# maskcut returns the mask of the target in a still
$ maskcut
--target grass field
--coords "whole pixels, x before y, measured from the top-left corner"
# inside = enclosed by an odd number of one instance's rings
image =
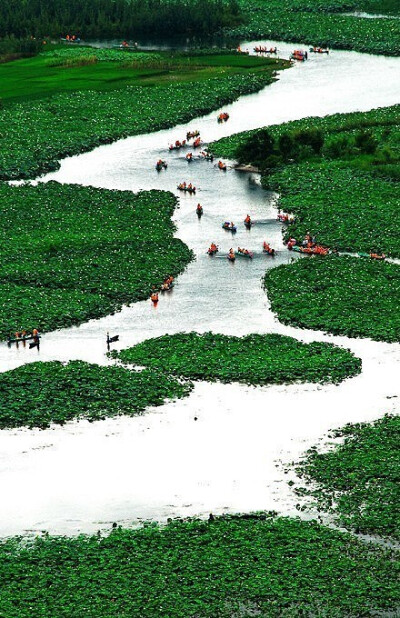
[[[145,53],[80,47],[76,49],[63,49],[42,53],[37,56],[0,64],[0,99],[5,103],[43,97],[63,92],[86,91],[106,91],[122,89],[126,86],[147,86],[175,84],[190,82],[201,83],[213,77],[226,77],[239,74],[272,72],[289,64],[285,62],[224,52],[217,54],[195,54],[191,55],[168,52]]]

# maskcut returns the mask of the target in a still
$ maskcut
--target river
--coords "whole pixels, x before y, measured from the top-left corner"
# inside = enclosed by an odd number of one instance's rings
[[[182,196],[175,217],[178,235],[194,252],[196,258],[179,278],[173,292],[163,295],[156,310],[149,301],[137,303],[112,316],[44,335],[40,352],[0,345],[0,366],[2,371],[33,361],[81,359],[106,364],[105,332],[120,335],[119,349],[161,334],[195,330],[239,335],[272,332],[290,335],[305,341],[330,341],[349,348],[363,360],[363,374],[337,386],[301,385],[262,387],[198,383],[189,398],[150,410],[139,418],[122,417],[93,423],[78,421],[44,431],[24,429],[0,432],[0,485],[2,493],[0,536],[45,531],[72,534],[107,528],[115,521],[128,526],[148,518],[163,521],[168,517],[269,509],[295,515],[297,499],[288,485],[284,465],[298,458],[333,427],[362,420],[372,420],[394,409],[399,395],[400,346],[335,336],[280,325],[270,309],[260,283],[266,269],[288,261],[289,255],[281,242],[281,228],[276,219],[276,195],[261,190],[258,175],[218,170],[213,163],[196,160],[188,165],[184,152],[168,153],[168,144],[184,137],[188,130],[199,129],[204,140],[211,141],[236,132],[308,116],[369,109],[400,102],[400,59],[334,51],[329,55],[314,56],[281,73],[276,83],[223,108],[231,114],[227,124],[216,123],[218,111],[170,130],[125,139],[63,161],[59,170],[40,179],[127,190],[164,189],[175,192],[178,181],[192,182],[199,188],[196,196]],[[244,246],[255,252],[254,260],[238,259],[231,265],[225,257],[229,247]],[[281,56],[286,58],[296,45],[270,41],[242,43],[242,48],[251,50],[256,43],[278,47]],[[239,225],[235,238],[220,228],[226,218]],[[267,240],[278,250],[275,259],[262,254],[262,240]],[[205,254],[211,240],[220,245],[220,253],[212,259]],[[168,169],[158,174],[153,167],[160,156],[168,160]],[[241,223],[248,212],[257,224],[248,232]],[[199,222],[194,212],[199,201],[205,213]]]

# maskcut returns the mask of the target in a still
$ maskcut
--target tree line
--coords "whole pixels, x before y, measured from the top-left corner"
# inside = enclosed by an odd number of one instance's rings
[[[241,22],[241,15],[238,0],[16,0],[9,0],[0,3],[0,38],[13,36],[20,39],[32,37],[63,37],[67,35],[75,35],[84,39],[97,38],[130,38],[140,34],[166,36],[189,34],[204,35],[217,32],[226,26],[234,26]]]

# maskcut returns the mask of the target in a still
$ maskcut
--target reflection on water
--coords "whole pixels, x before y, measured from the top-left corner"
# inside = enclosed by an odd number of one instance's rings
[[[285,484],[287,477],[276,465],[278,460],[292,461],[330,428],[351,421],[373,419],[390,410],[399,394],[398,376],[400,346],[340,338],[282,326],[272,314],[261,281],[266,268],[287,262],[290,256],[281,243],[281,229],[276,220],[276,195],[262,191],[257,177],[230,170],[222,173],[213,163],[197,160],[190,164],[185,159],[185,151],[168,153],[168,144],[184,137],[189,129],[200,129],[203,140],[210,141],[235,132],[310,115],[323,115],[339,111],[362,110],[400,102],[399,60],[349,52],[334,52],[328,56],[315,57],[282,73],[275,84],[225,107],[231,118],[225,125],[216,123],[217,112],[174,129],[126,139],[63,162],[60,170],[42,179],[135,191],[154,188],[176,191],[177,183],[185,180],[198,186],[197,196],[182,196],[175,217],[178,235],[194,251],[195,259],[178,279],[173,292],[162,295],[156,310],[149,301],[137,303],[112,316],[45,335],[39,353],[0,345],[0,369],[5,370],[32,360],[75,359],[106,363],[106,333],[121,335],[115,350],[161,334],[193,330],[237,334],[279,332],[310,341],[317,339],[349,347],[363,359],[363,374],[339,386],[294,385],[289,387],[251,388],[241,385],[198,384],[188,400],[170,403],[139,418],[121,418],[89,424],[85,421],[43,431],[4,431],[0,433],[2,508],[0,515],[0,535],[45,528],[59,533],[96,529],[114,520],[128,523],[144,517],[161,519],[168,516],[269,508],[292,513],[296,500]],[[227,251],[241,245],[255,252],[254,260],[239,258],[232,265],[226,258]],[[235,237],[220,228],[226,218],[239,225]],[[262,254],[263,239],[278,250],[275,259]],[[153,167],[160,156],[168,160],[168,169],[158,174]],[[211,259],[205,252],[212,241],[220,245],[220,253]],[[281,55],[286,57],[295,46],[276,42]],[[248,232],[242,222],[248,212],[257,224]],[[275,46],[274,41],[259,41],[241,45],[250,49],[257,43]],[[194,211],[200,201],[205,213],[199,221]]]

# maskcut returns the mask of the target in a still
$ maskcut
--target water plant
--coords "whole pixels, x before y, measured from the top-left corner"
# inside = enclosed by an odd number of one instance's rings
[[[184,383],[153,370],[146,370],[139,372],[132,372],[122,367],[113,366],[104,367],[79,361],[72,361],[65,365],[59,362],[36,362],[0,374],[0,387],[2,394],[0,405],[0,429],[23,427],[38,427],[42,429],[49,427],[53,423],[64,425],[67,421],[84,418],[93,421],[123,414],[132,416],[142,413],[148,406],[160,406],[168,399],[184,397],[190,392],[191,386],[188,382]]]
[[[400,513],[398,507],[400,500],[399,465],[400,416],[388,415],[372,423],[350,424],[331,433],[329,437],[344,440],[323,453],[315,447],[309,450],[304,459],[297,468],[297,472],[312,483],[311,495],[315,498],[320,508],[333,511],[337,517],[340,524],[358,532],[396,538],[400,539]]]
[[[331,256],[322,259],[303,259],[289,265],[281,266],[268,271],[265,277],[265,284],[272,309],[283,323],[290,324],[303,328],[322,330],[338,335],[345,335],[353,337],[369,337],[376,340],[395,342],[400,341],[400,314],[398,308],[400,293],[400,268],[394,264],[345,256],[341,257]]]
[[[391,11],[399,16],[399,5],[395,0],[269,0],[265,3],[261,0],[241,0],[240,5],[244,18],[243,24],[225,30],[231,35],[249,40],[260,39],[269,39],[300,42],[310,45],[319,45],[331,48],[347,49],[376,54],[399,55],[400,23],[399,19],[381,19],[377,18],[367,19],[359,18],[343,14],[352,11],[372,10],[376,13]]]
[[[3,338],[16,331],[38,329],[45,331],[80,323],[115,311],[125,304],[149,298],[153,284],[159,287],[167,275],[178,275],[192,258],[191,252],[180,240],[173,237],[175,228],[171,220],[177,201],[173,194],[157,191],[143,192],[136,195],[129,192],[113,191],[52,183],[29,186],[12,187],[0,182],[0,228],[3,240],[0,249],[0,333]]]
[[[1,577],[0,604],[4,615],[27,618],[37,614],[46,618],[52,616],[128,616],[144,618],[165,617],[184,618],[201,616],[206,618],[259,615],[268,618],[317,615],[332,618],[395,613],[399,603],[398,552],[362,542],[350,535],[322,527],[312,521],[274,517],[268,513],[237,516],[211,517],[209,521],[196,520],[172,521],[165,527],[150,523],[136,530],[117,528],[107,535],[81,535],[75,538],[44,536],[31,540],[16,538],[6,539],[0,543],[0,573]]]
[[[305,344],[292,338],[274,334],[262,335],[249,335],[242,338],[215,334],[180,333],[172,336],[167,335],[149,340],[113,355],[126,363],[161,369],[171,374],[191,379],[228,382],[236,381],[245,383],[262,385],[300,381],[311,382],[339,382],[348,377],[358,374],[361,369],[361,361],[348,351],[330,344],[318,343]]]

